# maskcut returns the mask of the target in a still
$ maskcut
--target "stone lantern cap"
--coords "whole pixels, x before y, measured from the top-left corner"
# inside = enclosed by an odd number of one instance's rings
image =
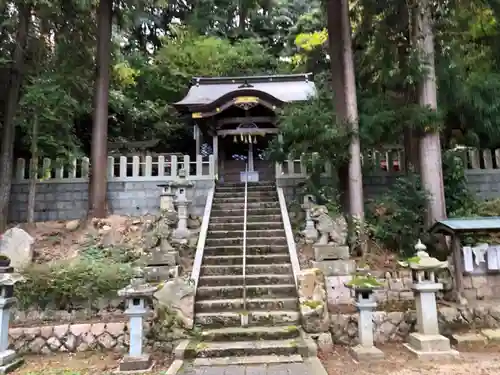
[[[152,285],[146,282],[144,278],[144,273],[140,270],[136,270],[136,275],[131,281],[129,285],[122,289],[118,291],[118,296],[125,298],[143,298],[152,297],[155,292],[159,289],[159,286]]]
[[[427,247],[418,240],[418,243],[414,246],[417,251],[415,256],[410,258],[405,261],[401,261],[397,262],[403,267],[418,271],[430,271],[447,268],[449,267],[448,261],[441,261],[431,256],[425,251]]]
[[[350,281],[344,284],[348,288],[358,293],[369,293],[382,288],[384,284],[373,276],[369,274],[363,275],[357,275],[353,277]]]
[[[0,287],[5,286],[12,286],[19,282],[24,282],[26,279],[21,274],[12,272],[13,273],[0,273]]]

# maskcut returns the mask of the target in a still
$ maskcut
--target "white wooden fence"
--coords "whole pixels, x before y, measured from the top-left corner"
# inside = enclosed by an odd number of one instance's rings
[[[181,157],[175,155],[167,156],[132,156],[108,157],[106,166],[109,181],[134,181],[161,180],[171,180],[179,178],[179,171],[183,168],[189,180],[204,180],[215,179],[215,166],[213,154],[206,157],[199,155],[193,162],[188,154]],[[87,180],[90,172],[90,159],[86,156],[64,164],[58,161],[45,158],[41,159],[41,164],[37,169],[40,182],[70,182]],[[15,181],[21,182],[29,180],[30,174],[30,160],[18,159],[15,171]]]
[[[362,156],[363,171],[368,174],[387,175],[401,174],[405,169],[404,152],[401,148],[394,148],[381,151],[377,150],[365,152]],[[474,171],[485,170],[500,171],[500,149],[486,149],[480,150],[466,147],[455,150],[457,156],[462,158],[466,170]],[[290,158],[282,164],[276,163],[276,174],[277,178],[303,178],[307,176],[307,169],[305,164],[302,159],[296,159]],[[324,166],[323,173],[326,176],[331,176],[332,170],[332,166],[328,163]]]

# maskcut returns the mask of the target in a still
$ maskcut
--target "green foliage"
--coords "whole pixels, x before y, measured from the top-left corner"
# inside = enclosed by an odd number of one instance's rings
[[[362,288],[370,289],[374,289],[383,286],[383,282],[382,284],[378,279],[371,275],[355,275],[346,285],[349,287],[353,288],[357,288],[364,289]]]
[[[282,139],[275,138],[269,148],[269,155],[272,160],[281,162],[287,159],[289,155],[295,159],[301,158],[308,171],[311,184],[319,189],[320,183],[319,178],[327,163],[332,166],[333,177],[336,176],[336,170],[348,160],[349,143],[351,134],[347,125],[339,122],[333,109],[333,99],[331,91],[327,87],[325,83],[326,75],[317,76],[318,95],[306,102],[286,106],[279,115],[279,128],[282,135]]]
[[[417,175],[411,173],[407,176],[398,178],[395,183],[386,194],[377,199],[368,202],[366,210],[366,220],[373,239],[383,245],[385,248],[393,250],[402,255],[409,255],[413,253],[415,240],[421,237],[424,232],[424,223],[423,221],[426,210],[426,201],[429,195],[422,189],[420,179]]]
[[[444,188],[448,217],[465,217],[472,216],[477,209],[477,203],[472,194],[469,190],[467,184],[467,179],[465,173],[464,159],[462,158],[463,154],[461,151],[449,150],[443,154],[443,178]]]
[[[25,269],[22,273],[28,281],[24,283],[16,285],[15,294],[22,308],[37,306],[41,308],[48,306],[58,309],[69,309],[73,304],[92,303],[103,297],[115,297],[118,290],[126,286],[133,274],[133,267],[129,264],[116,263],[108,259],[93,260],[88,257],[79,257],[71,261],[37,265],[33,265]]]

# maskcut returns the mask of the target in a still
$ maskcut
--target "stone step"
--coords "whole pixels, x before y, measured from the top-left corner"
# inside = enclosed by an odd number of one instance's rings
[[[247,222],[247,233],[252,231],[275,230],[284,230],[284,226],[279,216],[279,220],[267,222]],[[208,228],[209,232],[212,231],[216,232],[217,231],[242,231],[244,223],[243,220],[241,222],[227,223],[210,223]]]
[[[288,253],[274,253],[276,254],[256,255],[246,255],[246,264],[266,264],[285,263],[290,262],[290,258]],[[243,256],[240,252],[240,255],[226,255],[204,256],[202,265],[243,265]]]
[[[242,356],[271,355],[294,355],[299,353],[299,346],[302,346],[300,337],[296,339],[278,340],[248,341],[235,341],[227,342],[223,341],[217,342],[208,342],[204,341],[200,343],[193,342],[188,345],[184,354],[186,358],[208,358],[219,357]]]
[[[254,214],[250,215],[247,215],[247,224],[254,223],[258,223],[266,221],[273,222],[282,222],[281,214],[271,214],[273,215],[265,214]],[[238,216],[220,216],[214,217],[211,212],[210,220],[210,224],[223,224],[227,223],[232,224],[239,224],[243,225],[244,219],[244,215]]]
[[[282,298],[247,298],[246,303],[246,308],[249,310],[264,310],[268,311],[275,310],[296,310],[298,307],[298,298],[284,297]],[[242,298],[239,299],[197,300],[195,306],[196,312],[199,313],[219,311],[236,311],[240,312],[244,310],[244,302]]]
[[[262,255],[280,253],[288,253],[288,245],[247,245],[246,250],[247,255]],[[228,246],[224,247],[216,246],[206,246],[204,250],[204,256],[227,255],[241,255],[243,251],[242,250],[242,245],[236,245],[234,246]]]
[[[268,200],[270,201],[265,201],[247,202],[247,211],[263,209],[279,208],[279,202],[274,200]],[[245,206],[244,202],[234,203],[223,203],[213,202],[212,209],[216,211],[224,210],[227,211],[233,211],[244,210]]]
[[[243,366],[248,365],[269,364],[292,363],[301,363],[305,361],[302,356],[298,354],[294,355],[281,356],[277,355],[255,356],[236,356],[226,357],[204,358],[198,358],[194,359],[193,364],[195,366],[226,366],[239,365]]]
[[[243,204],[245,201],[244,197],[237,197],[231,196],[233,197],[215,197],[213,201],[213,205],[222,204],[233,204],[238,203]],[[275,196],[265,195],[261,196],[249,195],[247,198],[247,204],[253,203],[264,202],[279,202]]]
[[[224,218],[228,216],[229,213],[232,216],[244,216],[244,209],[242,208],[238,210],[233,210],[225,208],[218,208],[213,206],[211,211],[210,220],[221,217]],[[255,208],[249,207],[247,213],[248,217],[259,216],[264,216],[281,215],[281,210],[279,206],[272,208]]]
[[[290,284],[294,283],[293,275],[288,275],[259,274],[255,275],[245,275],[245,281],[246,285],[255,285],[278,284]],[[210,286],[239,285],[243,285],[243,275],[213,275],[209,276],[200,276],[198,284],[200,286]]]
[[[244,188],[245,184],[246,183],[240,182],[231,182],[223,183],[225,182],[216,185],[216,191],[222,190],[223,189],[240,188]],[[274,181],[262,181],[258,182],[249,182],[248,184],[248,188],[257,188],[274,187],[276,186]]]
[[[300,334],[299,328],[293,324],[289,326],[265,327],[227,327],[216,329],[205,330],[201,332],[201,337],[203,341],[227,341],[268,340],[279,340],[297,338]]]
[[[245,194],[244,189],[241,191],[237,190],[225,191],[219,192],[221,191],[216,190],[214,196],[214,200],[221,198],[244,198]],[[247,190],[247,196],[249,197],[270,198],[277,199],[276,190]]]
[[[247,237],[247,246],[254,246],[287,245],[286,237],[282,236],[283,237]],[[205,241],[205,245],[211,247],[220,247],[218,248],[229,246],[243,246],[243,238],[212,238],[208,235]]]
[[[274,285],[250,285],[246,286],[246,290],[247,298],[256,298],[260,297],[265,298],[295,297],[297,295],[295,284],[276,284]],[[197,290],[197,298],[201,300],[206,299],[222,299],[227,298],[231,299],[238,298],[243,298],[243,286],[200,286]]]
[[[246,275],[255,274],[292,274],[292,268],[291,263],[284,263],[280,264],[273,264],[251,265],[247,265],[246,270]],[[200,276],[217,275],[242,275],[243,271],[243,265],[202,265],[200,272]]]
[[[206,328],[241,327],[241,315],[247,315],[248,319],[248,326],[283,326],[298,325],[300,321],[300,313],[296,310],[280,310],[278,311],[249,311],[245,312],[241,311],[237,312],[225,311],[205,313],[195,313],[194,323]]]
[[[247,238],[270,237],[284,237],[285,233],[283,227],[278,229],[266,229],[262,230],[254,229],[247,229],[246,234],[247,232]],[[242,227],[241,230],[231,230],[229,231],[225,230],[219,231],[221,230],[209,230],[207,234],[207,238],[242,238],[244,233]]]

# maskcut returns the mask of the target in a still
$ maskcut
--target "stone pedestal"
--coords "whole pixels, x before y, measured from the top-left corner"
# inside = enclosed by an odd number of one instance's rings
[[[119,373],[126,373],[148,372],[152,370],[154,363],[149,354],[143,352],[143,340],[144,336],[143,329],[143,321],[147,314],[147,311],[145,303],[147,298],[151,298],[158,289],[158,287],[152,286],[146,283],[141,274],[132,280],[128,286],[118,292],[119,296],[124,297],[126,301],[127,308],[124,313],[131,319],[129,323],[130,339],[129,353],[122,360],[119,365]]]
[[[330,260],[316,261],[312,261],[312,267],[320,269],[326,277],[333,276],[345,276],[353,274],[356,270],[356,266],[355,261],[350,259],[344,260],[339,259],[337,260]]]
[[[24,360],[18,356],[14,350],[8,348],[9,346],[9,331],[10,311],[16,302],[16,298],[13,297],[13,289],[16,282],[24,280],[21,276],[13,272],[13,268],[9,267],[10,261],[6,262],[9,263],[4,266],[0,266],[0,374],[5,374],[13,371],[23,364]]]
[[[183,200],[177,200],[176,205],[177,205],[178,219],[177,228],[173,232],[173,237],[177,239],[188,239],[191,233],[187,226],[187,222],[189,217],[188,210],[188,206],[191,201]]]
[[[165,251],[161,247],[160,249],[156,248],[150,254],[146,255],[143,259],[147,266],[144,268],[145,276],[147,282],[161,282],[178,276],[180,271],[179,268],[180,259],[178,251],[170,250],[172,251]]]
[[[379,349],[374,346],[373,331],[373,322],[372,318],[373,312],[377,305],[373,297],[373,289],[365,289],[353,288],[355,295],[356,302],[355,304],[359,312],[358,330],[359,342],[357,346],[350,348],[350,352],[355,359],[359,361],[374,360],[384,358],[384,353]]]
[[[437,358],[458,356],[458,351],[451,349],[449,339],[439,334],[438,318],[435,293],[443,288],[442,284],[436,282],[434,270],[413,270],[413,275],[414,283],[412,287],[415,294],[415,298],[417,314],[417,332],[409,334],[408,341],[404,346],[416,356],[430,359]]]

